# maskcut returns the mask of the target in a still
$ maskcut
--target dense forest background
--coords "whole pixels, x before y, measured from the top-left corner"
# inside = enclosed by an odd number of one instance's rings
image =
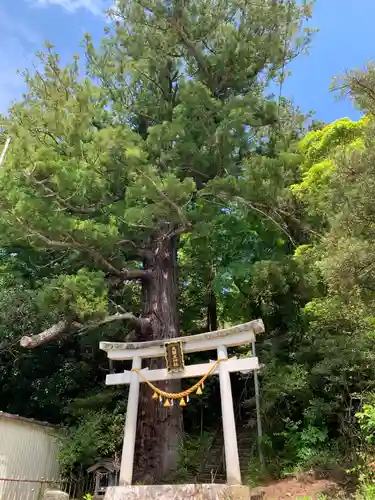
[[[67,473],[73,474],[104,456],[118,457],[126,408],[126,389],[104,387],[105,375],[124,366],[110,363],[98,348],[100,340],[164,338],[192,334],[262,318],[267,332],[256,340],[262,368],[260,374],[264,452],[267,471],[260,471],[255,445],[248,460],[248,478],[266,473],[277,476],[295,470],[354,463],[372,454],[371,437],[375,423],[373,401],[375,378],[374,330],[375,272],[375,141],[375,68],[347,73],[333,82],[333,90],[352,100],[364,115],[357,123],[345,118],[330,124],[315,122],[282,96],[282,84],[287,75],[286,64],[308,49],[313,31],[304,27],[312,12],[310,4],[291,1],[180,1],[136,0],[119,2],[100,47],[96,47],[88,34],[85,40],[86,57],[63,68],[51,43],[40,55],[40,69],[24,73],[29,91],[3,118],[3,139],[11,135],[12,142],[0,171],[0,402],[4,411],[64,425],[61,461]],[[181,416],[180,410],[151,410],[144,401],[151,396],[145,392],[141,404],[146,436],[162,443],[171,428],[179,430],[174,459],[181,478],[199,470],[203,450],[221,428],[218,382],[212,378],[201,398],[192,401]],[[233,377],[237,423],[256,441],[254,395],[251,377]],[[151,451],[143,441],[138,443],[138,473],[149,480],[157,480],[165,444]],[[164,473],[174,467],[163,462]]]

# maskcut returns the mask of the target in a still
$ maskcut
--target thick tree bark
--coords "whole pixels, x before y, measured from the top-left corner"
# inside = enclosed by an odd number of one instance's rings
[[[177,449],[181,439],[183,430],[181,408],[177,405],[170,408],[165,408],[158,402],[152,399],[152,393],[146,384],[141,384],[141,388],[134,474],[134,481],[141,481],[151,484],[170,477],[176,466],[177,454]],[[152,253],[144,260],[144,268],[152,271],[152,279],[143,282],[142,299],[142,317],[149,320],[142,329],[137,329],[137,340],[141,341],[155,339],[165,340],[179,336],[179,317],[177,299],[177,238],[166,238],[155,241],[152,246]],[[180,390],[180,382],[175,381],[157,385],[168,392],[176,392]],[[156,367],[164,366],[164,360],[151,360],[149,366]]]

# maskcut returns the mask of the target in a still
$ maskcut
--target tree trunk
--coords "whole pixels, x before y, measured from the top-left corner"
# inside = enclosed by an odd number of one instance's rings
[[[216,296],[212,288],[209,292],[208,298],[207,311],[207,331],[215,331],[218,329],[217,314],[217,307]]]
[[[169,478],[176,467],[178,445],[181,441],[183,429],[181,408],[177,404],[169,408],[164,408],[159,402],[152,399],[152,390],[145,384],[141,384],[138,426],[137,433],[135,466],[134,471],[134,481],[140,481],[150,484]],[[152,246],[151,256],[144,260],[144,268],[152,271],[152,278],[144,282],[142,292],[142,316],[149,319],[149,326],[137,331],[137,340],[142,341],[160,339],[165,340],[179,336],[179,316],[177,298],[177,239],[166,238],[155,241]],[[165,383],[161,383],[157,386],[169,392],[179,392],[181,384],[178,380]],[[148,365],[153,368],[165,366],[164,359],[156,359],[150,361]]]

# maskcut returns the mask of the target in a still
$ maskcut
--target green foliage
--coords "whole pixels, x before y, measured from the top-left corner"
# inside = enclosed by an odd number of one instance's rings
[[[364,433],[366,442],[370,444],[375,444],[375,438],[374,434],[375,430],[375,408],[374,404],[366,403],[362,406],[361,411],[356,413],[356,418],[358,419],[361,431]]]
[[[361,486],[357,492],[356,496],[356,500],[374,500],[375,498],[375,485],[373,484],[365,484]]]
[[[117,2],[114,16],[98,49],[87,34],[85,61],[75,57],[72,63],[63,67],[53,45],[47,42],[45,53],[40,53],[41,72],[24,72],[28,90],[23,99],[11,107],[7,122],[10,134],[15,138],[0,174],[1,215],[0,220],[0,240],[5,245],[10,240],[39,251],[53,250],[68,263],[44,280],[38,304],[43,313],[52,307],[62,316],[84,320],[98,319],[113,312],[112,277],[125,277],[124,269],[139,270],[142,260],[141,250],[161,235],[193,229],[193,234],[212,219],[213,208],[223,204],[223,197],[237,195],[257,205],[251,211],[264,236],[271,219],[269,199],[280,195],[291,177],[287,159],[265,158],[267,140],[287,142],[303,119],[286,101],[279,106],[263,93],[268,83],[284,72],[285,57],[291,59],[308,45],[313,30],[302,25],[311,15],[310,2],[276,2],[249,7],[245,1],[220,4],[210,1],[201,6],[187,4],[183,7],[149,1],[141,10],[137,2]],[[285,134],[275,133],[269,128],[278,121],[286,127]],[[235,18],[241,10],[240,30]],[[182,31],[178,28],[180,22],[186,26]]]
[[[327,125],[320,129],[309,132],[300,142],[300,148],[304,156],[304,164],[310,166],[334,155],[337,149],[350,145],[362,137],[365,126],[369,119],[365,117],[357,122],[354,122],[346,118],[337,120],[331,124]]]
[[[353,152],[358,152],[364,149],[365,142],[364,137],[365,131],[368,124],[368,116],[356,122],[346,119],[338,120],[320,129],[309,132],[300,142],[300,149],[303,154],[303,161],[301,167],[302,181],[291,186],[292,193],[307,204],[307,212],[325,220],[327,213],[327,205],[331,203],[332,192],[330,188],[331,183],[336,174],[337,163],[336,159],[339,154],[349,154]]]
[[[82,268],[74,275],[62,275],[49,281],[41,290],[38,296],[38,301],[41,310],[47,311],[51,309],[60,313],[63,317],[74,318],[84,321],[103,318],[106,314],[108,307],[108,294],[103,272],[91,272],[86,269]]]
[[[248,461],[244,470],[242,471],[244,484],[248,485],[251,488],[257,487],[261,484],[265,484],[274,478],[279,477],[280,467],[278,461],[278,457],[273,453],[271,440],[265,435],[262,440],[262,448],[265,459],[265,464],[261,466],[259,459],[259,455],[254,456]]]
[[[318,427],[308,423],[302,426],[302,422],[294,422],[289,419],[285,419],[285,430],[279,434],[284,438],[284,459],[282,462],[282,473],[287,474],[294,470],[325,469],[334,459],[334,448],[328,445],[328,429],[322,426]]]
[[[255,263],[252,279],[254,285],[260,285],[256,290],[256,298],[263,299],[262,314],[271,329],[261,347],[261,358],[266,364],[262,372],[263,421],[270,435],[273,449],[279,463],[279,471],[288,471],[300,468],[329,466],[336,460],[343,462],[352,459],[356,448],[360,445],[357,426],[354,417],[363,394],[373,391],[375,378],[373,342],[374,332],[373,309],[374,305],[372,264],[374,260],[372,227],[373,223],[372,197],[369,191],[373,185],[373,149],[374,127],[372,117],[368,116],[357,122],[342,120],[308,133],[299,146],[302,156],[299,181],[289,186],[297,204],[302,204],[304,221],[312,229],[309,237],[296,248],[292,259],[284,259],[284,270],[273,256],[268,262],[259,261]],[[295,296],[298,313],[288,320],[282,335],[277,333],[282,329],[280,318],[273,328],[270,314],[284,294],[290,299]],[[372,429],[370,408],[364,407],[362,425]],[[263,307],[269,301],[271,309]],[[283,303],[282,312],[287,310]]]
[[[59,456],[59,460],[62,468],[65,473],[70,473],[77,467],[86,468],[93,464],[103,457],[114,456],[118,453],[121,447],[124,418],[124,414],[112,413],[103,410],[95,412],[88,412],[82,417],[72,426],[62,433],[61,438],[61,447]]]
[[[206,456],[207,452],[211,445],[213,438],[212,434],[206,432],[199,436],[194,437],[192,436],[185,436],[179,447],[179,454],[176,469],[176,481],[183,482],[194,480],[198,474],[202,465],[202,457]]]
[[[353,474],[357,478],[359,486],[357,492],[356,499],[370,499],[374,498],[375,492],[374,486],[375,480],[374,458],[375,454],[375,442],[373,437],[375,421],[374,393],[364,394],[364,399],[359,411],[355,415],[359,425],[359,438],[357,445],[355,466],[347,472]]]
[[[328,500],[328,497],[327,496],[323,494],[319,494],[319,497],[318,495],[317,500]],[[306,497],[307,496],[303,497],[297,497],[299,498],[295,500],[314,500],[310,497]]]

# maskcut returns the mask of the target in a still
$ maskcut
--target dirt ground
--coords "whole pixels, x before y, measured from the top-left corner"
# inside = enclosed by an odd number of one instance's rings
[[[257,488],[252,492],[251,500],[290,500],[310,498],[316,500],[320,494],[324,494],[328,496],[334,495],[340,491],[340,489],[336,483],[327,479],[315,479],[311,477],[305,477],[300,479],[296,479],[294,478],[275,482],[263,487]]]

